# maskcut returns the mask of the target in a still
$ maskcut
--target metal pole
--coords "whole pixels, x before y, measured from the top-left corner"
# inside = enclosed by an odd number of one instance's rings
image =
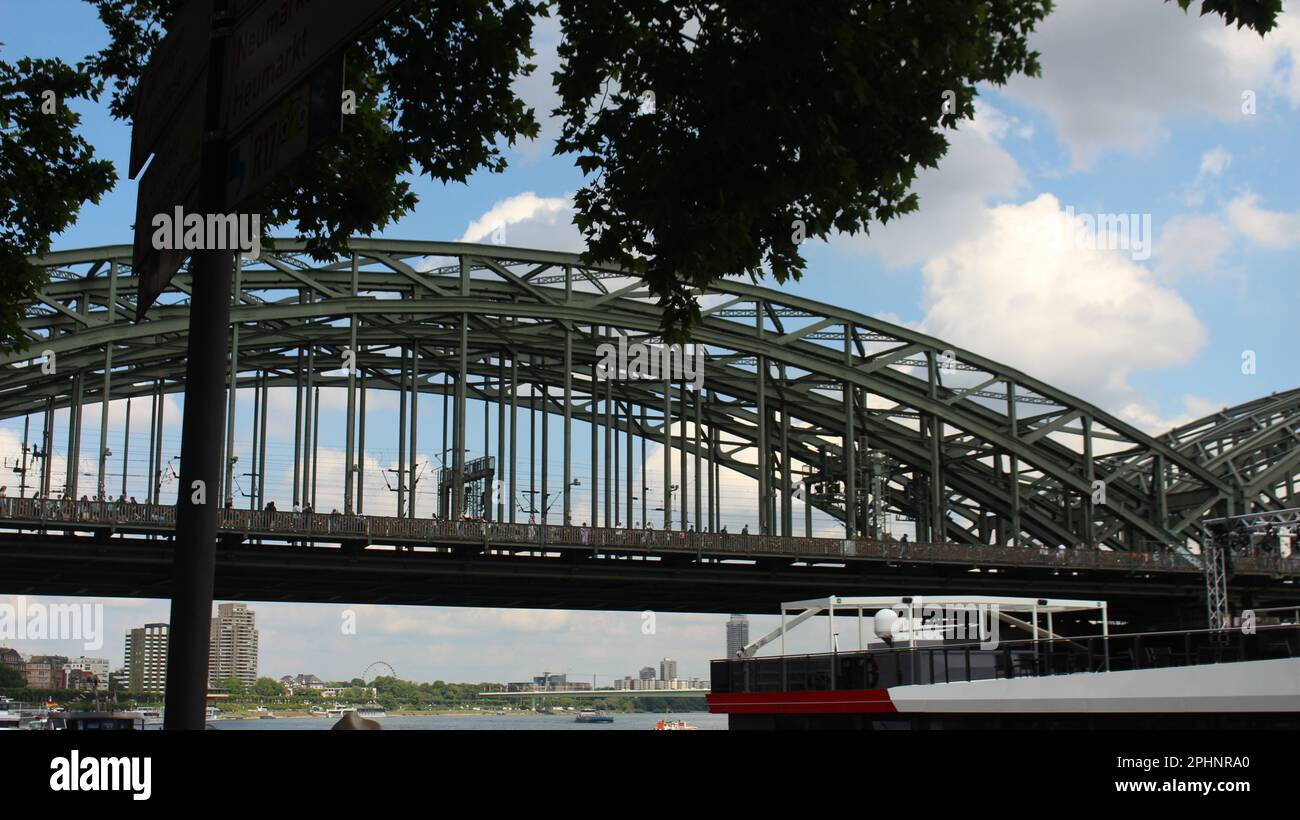
[[[104,375],[101,402],[100,437],[97,485],[99,495],[107,500],[106,475],[108,449],[107,444],[109,413],[109,405],[111,396],[112,352],[112,341],[105,343]],[[108,282],[109,292],[107,303],[108,323],[112,323],[116,316],[116,299],[117,259],[111,262]]]
[[[163,382],[159,378],[156,385],[158,410],[155,421],[156,439],[156,447],[153,453],[152,486],[152,503],[161,504],[161,483],[163,440],[163,436],[165,425],[165,400],[163,390]],[[48,486],[46,492],[48,496]]]
[[[626,434],[625,444],[626,448],[626,500],[625,525],[630,528],[633,524],[635,512],[634,507],[634,443],[633,439],[634,415],[634,409],[630,398],[625,406]]]
[[[122,483],[121,498],[126,499],[128,490],[128,484],[130,429],[131,403],[131,398],[128,396],[126,405],[123,441],[123,454]],[[25,456],[24,452],[24,480],[25,478]],[[26,440],[26,423],[24,439]]]
[[[497,456],[497,469],[493,479],[496,484],[496,521],[505,522],[504,512],[505,494],[503,490],[502,477],[506,468],[506,452],[505,393],[505,350],[499,353],[498,368],[498,387],[497,406],[498,414],[497,431],[498,435]]]
[[[640,462],[641,482],[641,526],[648,524],[648,496],[647,475],[648,405],[642,403],[641,410]]]
[[[316,345],[313,343],[308,347],[305,377],[304,397],[306,406],[304,415],[303,474],[302,503],[305,507],[310,500],[311,477],[314,473],[315,453],[315,442],[312,421],[314,417],[315,382],[314,363]],[[314,291],[309,291],[309,299],[314,302]]]
[[[227,394],[226,433],[223,452],[223,480],[221,498],[223,502],[233,499],[234,431],[237,394],[239,343],[239,323],[233,323],[230,330],[231,338],[229,375],[229,383]],[[232,303],[237,303],[242,287],[242,263],[237,257],[235,263]]]
[[[696,530],[701,532],[707,529],[707,525],[703,523],[702,514],[702,449],[701,445],[702,413],[702,389],[698,388],[693,392],[694,400],[694,424],[693,428],[694,442],[694,515]]]
[[[357,348],[357,315],[354,313],[349,315],[349,338],[348,351],[352,357],[351,365],[347,369],[346,425],[345,439],[344,513],[351,513],[354,509],[355,453],[356,396]],[[351,285],[349,295],[353,298],[357,297],[358,283],[358,260],[355,251],[351,256]]]
[[[563,516],[562,521],[565,526],[571,526],[572,504],[571,493],[572,471],[571,455],[572,445],[572,337],[570,329],[566,326],[564,332],[564,359],[563,363],[564,373],[563,389],[564,393],[563,462]],[[570,268],[566,267],[566,282],[570,281]]]
[[[517,450],[518,404],[517,400],[518,368],[517,356],[511,351],[510,400],[509,466],[510,470],[509,493],[509,523],[516,524],[517,502]]]
[[[250,510],[258,509],[258,496],[260,480],[260,474],[258,470],[258,463],[261,450],[261,442],[259,429],[262,413],[262,389],[264,374],[260,371],[255,371],[254,378],[252,430],[252,452],[249,466],[250,484],[248,495],[248,506]]]
[[[301,477],[300,473],[302,442],[303,408],[303,358],[302,349],[298,348],[296,352],[295,385],[295,406],[292,504],[297,505],[300,499],[300,485]],[[302,302],[302,292],[300,291],[299,301]]]
[[[407,375],[406,348],[402,345],[400,359],[401,373],[399,383],[399,422],[397,488],[397,505],[396,518],[404,517],[405,511],[406,440],[407,412]]]
[[[24,430],[22,452],[22,464],[20,476],[19,498],[25,497],[26,489],[28,463],[30,414],[24,414]]]
[[[319,463],[318,453],[319,447],[320,411],[320,387],[316,386],[313,401],[312,436],[311,451],[312,456],[310,478],[310,502],[314,513],[316,512],[317,500],[316,494]]]
[[[847,538],[854,538],[858,534],[856,525],[857,497],[856,477],[857,473],[856,458],[856,449],[854,386],[847,378],[843,383],[843,392],[845,419],[843,450],[846,479],[845,484],[845,533]],[[846,366],[852,366],[852,356],[853,325],[846,322],[844,326],[844,361]]]
[[[408,499],[407,509],[409,518],[416,518],[416,502],[418,443],[418,397],[420,389],[419,368],[419,355],[418,344],[413,338],[411,352],[411,385],[409,446]]]
[[[689,408],[686,379],[682,377],[679,387],[679,402],[680,406],[678,443],[679,447],[679,471],[680,527],[682,532],[689,530],[688,523],[689,506],[688,501],[688,462],[687,439],[687,425],[689,414]]]
[[[539,419],[541,426],[541,461],[540,478],[541,512],[540,519],[543,524],[547,523],[549,500],[549,415],[547,407],[547,403],[549,396],[549,385],[541,382],[540,386],[542,390],[540,400],[541,410]],[[543,358],[540,375],[545,366],[545,358]]]
[[[611,527],[615,524],[614,515],[616,511],[616,505],[611,488],[612,468],[616,459],[612,442],[612,380],[605,381],[604,421],[603,468],[604,488],[604,526]]]
[[[671,403],[672,397],[671,384],[665,367],[663,389],[664,401],[662,426],[663,450],[663,503],[664,517],[663,526],[665,531],[671,530],[672,495],[670,487],[671,475]]]
[[[186,396],[182,435],[181,476],[178,498],[166,693],[165,724],[168,729],[203,729],[205,720],[218,506],[211,492],[219,484],[224,377],[226,363],[234,257],[231,251],[196,250],[191,261],[192,287],[186,372]],[[204,135],[201,158],[199,193],[200,212],[211,214],[224,212],[225,139],[219,128],[225,55],[230,23],[226,0],[213,0],[214,15],[210,43]]]
[[[598,435],[599,431],[598,422],[599,417],[598,406],[598,380],[599,364],[593,364],[592,369],[589,410],[590,415],[591,455],[591,487],[590,491],[591,503],[591,527],[600,527],[599,508],[599,498],[600,494],[598,479],[600,456]],[[593,337],[598,336],[599,328],[593,326],[592,333]]]
[[[267,436],[267,428],[269,416],[269,389],[270,375],[264,371],[262,374],[260,431],[259,436],[259,447],[257,473],[257,509],[264,509],[266,503],[266,460],[268,447]]]
[[[357,515],[362,515],[364,506],[365,469],[366,461],[365,433],[366,429],[366,403],[367,393],[365,372],[360,370],[360,396],[358,442],[358,465],[356,484],[356,506],[355,510]]]

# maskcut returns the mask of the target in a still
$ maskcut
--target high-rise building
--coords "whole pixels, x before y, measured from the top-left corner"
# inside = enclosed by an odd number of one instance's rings
[[[169,625],[164,623],[153,623],[129,630],[126,636],[125,663],[129,692],[164,692],[166,685]]]
[[[215,686],[218,682],[233,678],[238,679],[247,686],[253,686],[257,680],[259,641],[256,626],[255,613],[242,603],[223,603],[218,606],[218,614],[211,622],[209,665],[209,684]]]
[[[726,657],[730,659],[737,657],[738,653],[749,643],[749,622],[747,616],[739,614],[732,614],[726,625]]]
[[[655,681],[655,671],[653,667],[646,666],[642,668],[639,673],[639,681]]]
[[[677,678],[677,662],[669,658],[663,658],[660,663],[660,670],[659,679],[665,681],[670,681]]]

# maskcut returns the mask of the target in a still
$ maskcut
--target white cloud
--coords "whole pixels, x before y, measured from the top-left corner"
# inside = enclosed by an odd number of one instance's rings
[[[1165,280],[1172,281],[1189,274],[1210,274],[1218,271],[1222,258],[1234,242],[1234,234],[1230,227],[1216,216],[1201,214],[1175,216],[1163,225],[1155,249],[1158,260],[1157,270]]]
[[[1212,175],[1216,176],[1220,174],[1230,166],[1232,159],[1232,155],[1220,146],[1207,151],[1202,157],[1199,172],[1200,176]]]
[[[580,252],[585,249],[585,242],[572,221],[574,211],[571,197],[541,197],[532,192],[525,192],[497,202],[479,218],[471,222],[459,240],[463,242],[493,242],[504,245],[561,251]]]
[[[1158,370],[1189,361],[1205,340],[1207,332],[1177,292],[1161,286],[1148,269],[1118,252],[1072,246],[1062,228],[1063,212],[1057,199],[1046,193],[1023,205],[1002,205],[989,211],[989,228],[979,236],[931,259],[924,267],[928,311],[922,324],[927,332],[1023,370],[1054,385],[1109,406],[1133,399],[1127,376],[1138,370]]]
[[[912,189],[919,197],[919,207],[917,211],[883,225],[873,223],[870,235],[841,236],[834,240],[836,244],[877,253],[889,267],[903,267],[917,264],[932,256],[939,248],[954,245],[987,229],[987,204],[991,201],[1012,196],[1025,186],[1025,176],[1018,163],[999,143],[1014,123],[995,107],[982,102],[977,104],[976,116],[949,135],[950,149],[936,169],[926,169],[920,172]]]
[[[1257,194],[1247,193],[1233,199],[1226,208],[1226,214],[1233,228],[1256,243],[1272,249],[1286,249],[1300,242],[1300,213],[1289,213],[1269,210],[1259,207]]]
[[[1242,119],[1242,92],[1255,91],[1260,114],[1267,113],[1274,92],[1294,107],[1300,107],[1300,71],[1296,71],[1296,55],[1300,53],[1300,22],[1285,13],[1277,29],[1264,38],[1250,31],[1227,27],[1218,15],[1183,14],[1172,4],[1126,0],[1063,0],[1030,37],[1030,45],[1041,53],[1042,77],[1014,77],[1005,88],[1011,97],[1045,112],[1069,151],[1074,169],[1089,167],[1104,149],[1143,150],[1164,138],[1167,118],[1200,112],[1225,121]]]

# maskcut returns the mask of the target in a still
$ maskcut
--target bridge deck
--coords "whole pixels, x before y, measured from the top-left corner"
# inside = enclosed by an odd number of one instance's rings
[[[1204,611],[1200,570],[1173,553],[1135,554],[1081,548],[1048,550],[991,546],[602,528],[321,514],[273,513],[228,509],[221,511],[216,590],[219,599],[250,600],[757,613],[774,610],[777,602],[868,589],[882,593],[954,590],[975,593],[1103,597],[1144,607],[1178,603],[1194,616]],[[5,499],[0,505],[0,593],[153,597],[170,596],[174,506]],[[1234,588],[1258,595],[1258,602],[1300,599],[1300,560],[1262,554],[1233,557]]]
[[[469,521],[452,522],[383,516],[280,512],[222,509],[219,514],[218,532],[243,541],[348,545],[354,547],[385,546],[403,548],[472,546],[495,551],[577,550],[630,552],[651,555],[684,554],[723,559],[783,558],[798,561],[897,561],[987,566],[1023,566],[1164,573],[1201,573],[1184,557],[1169,551],[1132,553],[1085,548],[1017,547],[863,539],[790,537],[739,533],[711,533]],[[0,506],[0,530],[84,532],[129,536],[169,534],[175,527],[175,506],[158,505],[6,499]],[[1300,575],[1300,559],[1258,553],[1233,557],[1235,574]]]

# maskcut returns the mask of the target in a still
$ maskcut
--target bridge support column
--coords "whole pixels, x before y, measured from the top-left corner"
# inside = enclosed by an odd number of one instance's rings
[[[397,508],[396,517],[405,517],[405,485],[406,463],[407,423],[407,350],[403,344],[400,351],[399,408],[398,455],[398,465],[396,477]]]

